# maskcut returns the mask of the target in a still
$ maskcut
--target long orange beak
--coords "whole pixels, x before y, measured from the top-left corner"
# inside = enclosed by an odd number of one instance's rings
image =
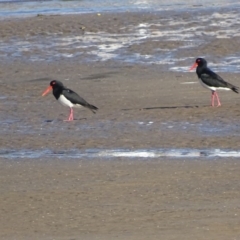
[[[190,71],[198,66],[197,62],[196,64],[195,62],[189,70]]]
[[[42,94],[42,96],[45,96],[48,92],[52,90],[52,86],[49,86]]]

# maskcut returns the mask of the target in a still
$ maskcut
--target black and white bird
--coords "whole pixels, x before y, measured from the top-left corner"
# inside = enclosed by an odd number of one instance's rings
[[[96,113],[95,111],[99,109],[93,105],[90,104],[81,97],[76,93],[70,89],[66,88],[62,83],[62,82],[56,80],[52,80],[50,83],[49,87],[43,92],[42,96],[45,96],[48,92],[52,90],[52,92],[55,98],[64,106],[66,106],[70,108],[70,113],[69,117],[67,121],[72,121],[74,120],[73,113],[73,107],[78,107],[76,108],[85,107],[89,109],[94,113]]]
[[[212,91],[211,100],[211,104],[214,108],[214,100],[216,95],[217,103],[217,107],[221,106],[220,100],[216,91],[217,90],[231,90],[235,92],[236,93],[238,93],[238,87],[235,86],[229,83],[222,79],[222,78],[207,67],[207,61],[203,58],[197,58],[195,62],[190,69],[191,70],[197,67],[196,72],[201,83],[204,87],[211,90]]]

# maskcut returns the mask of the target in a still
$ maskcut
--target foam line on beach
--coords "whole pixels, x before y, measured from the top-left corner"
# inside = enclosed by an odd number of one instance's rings
[[[33,150],[24,149],[20,150],[0,150],[0,157],[10,159],[25,159],[48,158],[55,158],[62,159],[75,158],[73,159],[94,158],[106,159],[113,158],[143,158],[147,159],[158,158],[182,158],[180,159],[189,158],[226,158],[230,157],[235,158],[240,158],[240,150],[216,149],[138,149],[134,150],[126,149],[94,149],[78,150],[78,149],[58,151],[54,151],[46,149],[44,150]]]

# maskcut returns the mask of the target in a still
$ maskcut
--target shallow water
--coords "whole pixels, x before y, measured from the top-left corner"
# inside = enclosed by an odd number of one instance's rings
[[[146,11],[181,10],[186,10],[196,8],[209,8],[207,9],[223,7],[226,8],[228,7],[235,8],[239,6],[239,0],[217,0],[213,1],[201,0],[171,0],[167,1],[159,0],[115,0],[117,1],[107,0],[102,1],[96,0],[63,1],[55,0],[50,1],[14,0],[0,0],[0,17],[22,17],[31,16],[39,14],[60,14],[83,13],[106,12],[114,12],[137,11]]]
[[[134,130],[140,133],[147,134],[152,131],[159,132],[165,132],[171,134],[176,134],[187,133],[204,137],[208,137],[210,136],[215,137],[236,136],[240,136],[240,123],[232,121],[230,125],[223,122],[217,121],[202,121],[197,123],[173,121],[164,122],[144,121],[133,122],[129,121],[118,122],[112,121],[99,121],[95,124],[90,124],[84,121],[84,120],[74,122],[74,128],[76,132],[81,132],[81,139],[87,139],[92,138],[93,131],[94,129],[94,138],[108,138],[112,133],[111,129],[116,129],[121,132],[125,132],[130,131],[130,129]],[[67,134],[69,126],[68,122],[64,123],[59,119],[39,121],[37,124],[32,125],[28,122],[22,119],[15,118],[13,119],[7,119],[0,121],[0,133],[9,134],[15,133],[22,134],[24,137],[29,134],[35,134],[46,135],[58,132],[58,133]]]
[[[202,157],[211,159],[216,158],[227,158],[231,157],[238,158],[240,157],[240,151],[234,151],[226,149],[139,149],[135,150],[125,149],[94,149],[80,150],[76,149],[59,151],[53,151],[48,149],[40,150],[35,150],[24,149],[20,150],[0,150],[0,157],[10,159],[15,159],[28,158],[32,159],[41,158],[50,158],[67,159],[71,158],[78,159],[83,159],[99,158],[103,159],[122,158],[177,158],[183,158],[181,159],[190,158],[197,158]]]

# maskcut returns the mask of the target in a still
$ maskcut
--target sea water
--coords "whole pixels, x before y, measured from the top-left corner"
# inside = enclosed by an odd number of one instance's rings
[[[240,5],[239,0],[216,0],[212,1],[204,0],[167,0],[169,1],[161,0],[72,0],[44,0],[40,1],[36,0],[0,0],[0,17],[11,17],[32,16],[38,14],[57,14],[84,13],[107,12],[141,11],[146,11],[179,10],[184,10],[196,8],[232,8],[238,8]]]

